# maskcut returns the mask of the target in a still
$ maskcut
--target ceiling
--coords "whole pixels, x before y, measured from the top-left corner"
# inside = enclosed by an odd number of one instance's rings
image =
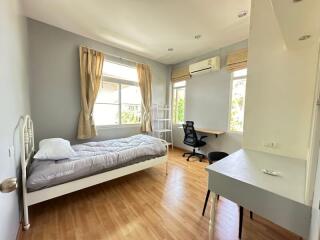
[[[116,47],[147,57],[165,64],[175,64],[211,51],[248,38],[250,15],[240,18],[238,17],[239,11],[246,10],[250,13],[250,0],[124,0],[53,0],[23,0],[23,7],[25,16],[107,44]],[[201,35],[201,39],[194,39],[197,34]],[[167,48],[174,48],[170,53]]]
[[[319,43],[320,29],[320,17],[319,13],[320,9],[320,1],[318,0],[297,1],[287,0],[271,0],[272,5],[279,24],[280,29],[282,32],[287,48],[293,48],[297,49],[305,46]],[[302,37],[309,35],[311,38],[306,41],[302,41],[298,39]]]

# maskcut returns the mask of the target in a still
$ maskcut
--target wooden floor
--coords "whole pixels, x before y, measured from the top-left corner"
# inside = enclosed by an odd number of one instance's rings
[[[137,239],[141,240],[156,239],[180,239],[184,240],[195,239],[208,239],[208,227],[210,204],[208,206],[205,217],[201,216],[202,209],[207,188],[206,162],[201,163],[195,160],[187,162],[181,156],[182,152],[178,150],[170,151],[169,162],[169,174],[165,177],[164,166],[159,166],[124,177],[39,204],[30,207],[30,215],[31,227],[29,231],[23,232],[23,239],[56,240],[88,239],[92,240],[107,239]],[[274,225],[254,214],[254,220],[250,220],[247,210],[245,213],[243,239],[260,240],[294,240],[299,238],[291,233]],[[237,205],[221,197],[217,206],[215,232],[215,240],[233,240],[238,239],[238,209]]]

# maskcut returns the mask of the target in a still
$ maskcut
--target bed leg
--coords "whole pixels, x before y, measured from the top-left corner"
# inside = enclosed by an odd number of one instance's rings
[[[24,204],[24,219],[23,228],[24,230],[28,230],[30,228],[29,217],[28,210],[28,206]]]

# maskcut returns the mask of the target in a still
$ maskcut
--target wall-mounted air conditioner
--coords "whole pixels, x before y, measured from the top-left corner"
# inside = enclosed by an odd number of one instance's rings
[[[216,71],[220,70],[220,57],[218,56],[211,58],[189,65],[189,71],[191,75],[195,75],[204,73],[212,71]]]

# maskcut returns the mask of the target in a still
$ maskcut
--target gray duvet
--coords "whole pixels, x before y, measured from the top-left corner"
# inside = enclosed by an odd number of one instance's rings
[[[139,134],[126,138],[95,142],[90,142],[82,144],[74,145],[72,147],[78,155],[70,159],[60,160],[56,161],[52,160],[34,160],[31,164],[28,172],[27,187],[29,192],[38,190],[67,182],[114,169],[119,168],[143,161],[166,155],[166,149],[159,139],[146,135]]]

